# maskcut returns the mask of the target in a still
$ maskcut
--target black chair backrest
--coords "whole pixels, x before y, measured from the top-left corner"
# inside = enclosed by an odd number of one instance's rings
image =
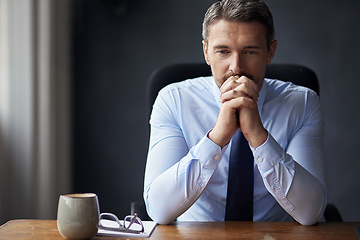
[[[146,97],[147,116],[149,117],[152,109],[152,106],[156,98],[159,91],[168,84],[202,76],[211,76],[211,68],[205,63],[181,63],[177,64],[174,64],[162,67],[154,71],[151,75],[148,82]],[[279,79],[285,81],[290,81],[297,85],[304,86],[314,90],[319,96],[319,86],[316,74],[310,69],[301,65],[289,64],[271,64],[267,66],[265,78]]]

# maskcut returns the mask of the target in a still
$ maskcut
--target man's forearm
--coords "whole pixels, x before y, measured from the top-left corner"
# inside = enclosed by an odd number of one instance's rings
[[[326,205],[326,193],[324,187],[318,179],[305,169],[283,150],[281,146],[269,134],[269,138],[265,144],[256,150],[253,149],[255,160],[257,164],[265,185],[268,190],[285,210],[297,221],[304,225],[310,225],[316,223],[320,217]]]
[[[145,184],[144,197],[148,212],[151,218],[158,223],[163,224],[167,224],[173,221],[188,209],[200,196],[202,192],[203,192],[222,158],[223,151],[218,146],[205,136],[201,141],[188,152],[189,153],[170,168],[160,174],[152,180],[148,180]],[[156,154],[152,157],[150,153],[150,158],[157,157]]]
[[[302,166],[295,162],[295,175],[287,196],[288,200],[293,204],[294,208],[292,211],[286,211],[297,221],[303,225],[313,225],[319,220],[322,215],[327,203],[327,196],[323,187],[318,179],[317,179],[302,167]]]

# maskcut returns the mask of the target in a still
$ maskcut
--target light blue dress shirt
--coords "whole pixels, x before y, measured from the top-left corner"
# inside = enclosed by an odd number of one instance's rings
[[[229,160],[231,142],[222,149],[208,138],[207,134],[214,127],[221,106],[219,89],[212,77],[202,77],[172,84],[161,90],[154,104],[150,120],[151,132],[144,184],[144,198],[149,216],[158,223],[166,224],[176,219],[180,221],[223,221],[225,217]],[[318,95],[312,90],[279,80],[264,79],[258,102],[258,109],[264,126],[269,133],[267,141],[257,149],[251,148],[254,156],[254,196],[253,221],[290,221],[294,219],[305,225],[313,224],[322,216],[327,200],[323,146],[324,120]]]

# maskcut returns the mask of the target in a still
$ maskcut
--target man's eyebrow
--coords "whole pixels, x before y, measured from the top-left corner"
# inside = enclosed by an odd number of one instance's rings
[[[217,49],[222,49],[231,48],[229,46],[225,45],[216,45],[212,48]]]
[[[250,46],[252,45],[244,47],[244,49],[259,49],[262,47],[258,46]]]
[[[229,49],[230,47],[226,45],[216,45],[212,48],[217,49]],[[250,46],[246,46],[242,49],[261,49],[261,48],[260,46],[252,45],[248,45]]]

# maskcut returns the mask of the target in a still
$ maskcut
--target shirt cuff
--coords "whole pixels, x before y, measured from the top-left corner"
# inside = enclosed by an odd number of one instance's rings
[[[254,156],[254,160],[258,167],[262,172],[265,172],[269,170],[276,164],[283,160],[285,157],[285,152],[284,150],[279,144],[271,135],[272,134],[268,133],[268,137],[266,141],[256,149],[254,148],[249,144]]]
[[[199,143],[192,149],[191,153],[194,157],[195,158],[199,159],[202,164],[209,168],[215,171],[224,154],[228,146],[228,144],[222,148],[215,143],[210,139],[208,138],[208,134],[210,131],[199,141]]]

